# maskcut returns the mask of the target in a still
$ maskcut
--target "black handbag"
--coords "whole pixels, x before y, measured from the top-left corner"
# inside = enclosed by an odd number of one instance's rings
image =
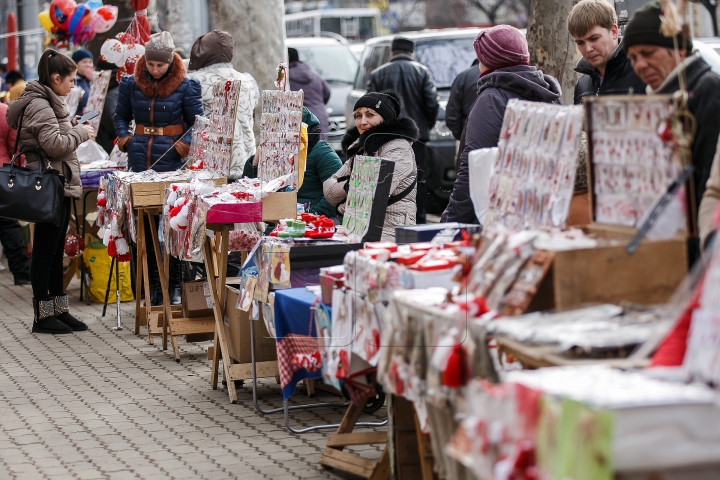
[[[63,182],[58,171],[49,167],[43,168],[47,161],[41,148],[31,145],[24,145],[18,153],[18,143],[22,126],[22,117],[18,129],[11,164],[0,167],[0,217],[25,221],[34,223],[51,222],[58,226],[60,225],[64,195],[64,187]],[[38,157],[38,169],[31,169],[15,165],[22,155]]]

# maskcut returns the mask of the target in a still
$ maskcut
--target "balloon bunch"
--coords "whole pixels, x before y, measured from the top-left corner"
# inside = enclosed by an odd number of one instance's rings
[[[38,17],[41,24],[52,38],[51,42],[57,47],[62,48],[67,47],[71,44],[77,46],[87,43],[98,33],[104,33],[110,30],[116,22],[118,17],[118,7],[110,5],[103,5],[101,0],[89,0],[85,3],[78,4],[73,0],[52,0],[49,9],[40,13]]]
[[[114,38],[106,40],[102,46],[100,52],[104,60],[120,67],[117,74],[118,81],[125,76],[134,74],[135,64],[145,52],[145,47],[141,43],[137,43],[133,36],[126,32],[117,34]]]

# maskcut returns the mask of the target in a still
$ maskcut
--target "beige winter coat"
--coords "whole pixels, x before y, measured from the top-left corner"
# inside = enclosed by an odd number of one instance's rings
[[[384,123],[370,130],[360,137],[355,139],[345,150],[350,154],[366,154],[360,147],[362,141],[368,154],[396,162],[391,185],[391,196],[400,194],[410,186],[417,178],[417,167],[411,141],[403,137],[413,137],[417,130],[413,121],[411,129],[407,118],[388,124]],[[382,233],[382,241],[395,241],[395,226],[416,225],[416,200],[417,186],[401,200],[387,208]],[[346,181],[337,180],[350,175],[352,162],[348,160],[334,175],[324,182],[323,187],[325,199],[332,205],[338,207],[339,214],[344,212],[344,203],[347,195],[344,188]],[[347,133],[350,138],[357,137],[357,129],[353,129]],[[367,133],[376,133],[376,136],[368,136]],[[392,134],[398,132],[402,138]],[[393,138],[383,143],[387,138]]]
[[[72,118],[68,107],[63,99],[55,94],[52,89],[36,81],[30,81],[22,95],[9,106],[6,118],[11,128],[17,129],[22,115],[22,128],[19,134],[19,146],[28,145],[40,146],[50,161],[51,167],[59,171],[64,180],[65,196],[77,199],[81,198],[82,188],[79,163],[75,152],[80,144],[89,139],[87,131],[82,125],[73,126],[71,122]],[[35,157],[29,155],[27,167],[34,169],[38,167]]]

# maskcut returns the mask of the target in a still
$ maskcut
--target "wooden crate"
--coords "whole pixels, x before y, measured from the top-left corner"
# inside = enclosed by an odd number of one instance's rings
[[[628,302],[644,305],[661,304],[667,302],[687,273],[687,246],[685,238],[680,236],[664,241],[643,241],[635,254],[630,255],[624,249],[636,229],[598,224],[592,224],[584,228],[586,233],[599,239],[615,240],[617,244],[586,249],[556,252],[553,262],[528,309],[529,312],[552,309],[569,309],[588,304]]]
[[[131,200],[134,208],[155,207],[161,207],[163,204],[165,190],[173,183],[187,183],[190,181],[184,180],[176,181],[151,182],[143,183],[133,183],[131,186]],[[227,183],[227,178],[221,177],[212,180],[216,186],[222,185]]]

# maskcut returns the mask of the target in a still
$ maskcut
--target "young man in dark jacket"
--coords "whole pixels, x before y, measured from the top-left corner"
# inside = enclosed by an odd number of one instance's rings
[[[460,157],[458,173],[448,206],[442,216],[442,222],[478,223],[470,194],[468,156],[471,151],[482,148],[489,148],[497,146],[507,104],[513,98],[548,103],[560,104],[561,90],[557,79],[529,66],[529,54],[526,40],[520,31],[508,25],[500,25],[481,32],[473,43],[478,57],[481,75],[478,84],[478,98],[470,113],[464,133],[465,147]]]
[[[688,94],[688,108],[696,121],[696,130],[691,149],[694,168],[695,212],[700,204],[711,170],[720,132],[720,124],[718,117],[720,110],[720,76],[712,72],[710,66],[699,56],[692,54],[692,38],[683,39],[681,33],[674,37],[665,37],[660,32],[661,4],[654,0],[635,12],[625,29],[623,45],[636,73],[648,85],[647,92],[651,94],[672,94],[680,89],[679,77],[684,75],[684,87]],[[699,254],[698,242],[695,238],[689,245],[689,256],[691,264]],[[680,50],[674,50],[676,44]]]
[[[607,95],[644,94],[646,84],[637,76],[618,39],[617,15],[613,7],[605,0],[582,0],[573,7],[567,22],[568,31],[574,39],[578,49],[583,58],[578,62],[575,71],[582,74],[574,90],[574,104],[581,104],[583,97],[590,96]]]
[[[420,133],[419,142],[412,143],[418,169],[417,184],[417,211],[416,222],[420,224],[426,221],[425,201],[427,191],[424,179],[425,144],[430,138],[430,131],[435,124],[438,115],[439,105],[437,99],[437,91],[429,69],[413,59],[415,45],[412,40],[402,37],[394,37],[391,47],[392,53],[390,62],[378,68],[371,73],[368,83],[367,92],[380,92],[391,90],[398,93],[403,100],[400,118],[407,117],[415,121]]]
[[[479,62],[476,58],[471,67],[460,73],[452,83],[451,89],[446,108],[445,122],[456,140],[460,140],[462,132],[470,112],[478,96],[477,89],[478,80],[480,73],[478,64]]]

